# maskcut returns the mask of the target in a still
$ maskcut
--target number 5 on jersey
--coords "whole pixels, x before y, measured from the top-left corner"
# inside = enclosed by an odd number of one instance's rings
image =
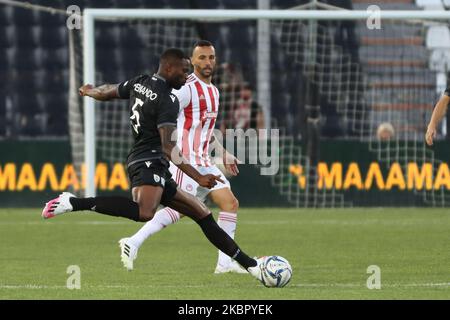
[[[139,133],[139,127],[141,126],[139,121],[140,119],[139,111],[137,109],[143,105],[144,103],[141,99],[137,98],[136,98],[135,102],[132,108],[132,116],[130,116],[131,123],[133,128],[138,135]]]

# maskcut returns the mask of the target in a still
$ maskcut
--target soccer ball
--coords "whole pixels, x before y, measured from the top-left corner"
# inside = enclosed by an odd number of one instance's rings
[[[267,287],[284,287],[290,281],[292,274],[292,268],[288,261],[284,258],[280,256],[269,256],[265,257],[261,266],[262,276],[261,282]]]

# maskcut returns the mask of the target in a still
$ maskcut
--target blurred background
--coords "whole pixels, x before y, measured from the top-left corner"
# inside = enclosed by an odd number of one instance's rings
[[[214,82],[222,94],[217,129],[280,129],[279,146],[271,144],[279,158],[279,171],[273,176],[260,175],[261,163],[241,165],[241,175],[231,179],[232,187],[242,206],[332,207],[371,206],[450,206],[450,172],[447,164],[450,157],[449,118],[443,120],[434,148],[427,148],[424,143],[425,130],[435,104],[447,86],[450,63],[450,33],[448,21],[402,20],[381,21],[381,28],[369,28],[366,21],[234,20],[185,20],[103,19],[95,24],[95,70],[96,84],[121,82],[139,74],[156,72],[159,53],[169,47],[179,47],[189,53],[195,40],[207,39],[215,45],[218,61]],[[0,206],[39,206],[59,192],[68,189],[81,194],[85,181],[82,164],[84,156],[83,107],[76,90],[83,82],[83,29],[68,29],[67,7],[75,4],[82,10],[86,8],[260,9],[306,10],[366,10],[369,5],[377,5],[383,10],[449,10],[450,1],[398,0],[387,1],[345,0],[310,1],[294,0],[129,0],[125,1],[111,0],[82,1],[72,0],[49,0],[26,2],[1,0],[0,9]],[[96,103],[97,173],[96,182],[99,193],[128,193],[128,184],[123,164],[131,142],[127,102]]]

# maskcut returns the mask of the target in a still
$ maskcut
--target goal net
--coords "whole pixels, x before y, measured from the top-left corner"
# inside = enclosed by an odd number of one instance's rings
[[[367,29],[366,19],[358,15],[353,19],[341,20],[336,12],[328,12],[328,19],[272,17],[268,16],[251,19],[228,18],[225,10],[222,19],[201,17],[180,18],[133,16],[121,17],[117,10],[113,15],[96,18],[92,42],[95,47],[94,84],[121,82],[139,74],[156,72],[159,56],[167,47],[179,47],[189,54],[195,41],[202,39],[210,40],[216,47],[218,62],[214,82],[220,91],[220,108],[217,129],[238,128],[280,128],[280,165],[278,173],[270,178],[271,183],[296,207],[340,207],[353,205],[340,190],[317,188],[320,137],[340,137],[365,142],[381,164],[388,166],[397,161],[406,170],[409,162],[432,163],[434,172],[440,163],[431,150],[425,147],[423,136],[434,105],[446,85],[446,73],[450,64],[445,49],[433,42],[433,31],[447,25],[443,21],[426,19],[382,19],[381,29]],[[131,143],[131,139],[127,101],[116,101],[107,103],[95,102],[95,146],[96,162],[124,162]],[[74,162],[80,170],[85,159],[85,143],[82,100],[73,96],[69,104],[70,130]],[[86,29],[71,37],[71,92],[76,92],[83,81],[83,46]],[[427,204],[435,206],[448,205],[450,193],[443,188],[436,190],[424,189],[413,191]],[[305,176],[305,183],[295,172],[299,168]],[[265,101],[258,100],[262,95],[262,88],[266,88]],[[261,68],[266,68],[267,72],[261,74]],[[251,97],[256,103],[248,103]]]

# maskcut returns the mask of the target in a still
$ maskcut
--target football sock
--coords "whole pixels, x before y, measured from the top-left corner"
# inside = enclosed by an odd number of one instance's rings
[[[139,248],[146,239],[150,236],[158,232],[167,226],[171,224],[175,223],[180,220],[180,214],[176,211],[170,208],[166,207],[156,212],[152,220],[148,221],[139,231],[132,236],[129,240],[133,245]]]
[[[218,218],[218,224],[230,237],[230,238],[234,239],[236,227],[237,219],[237,215],[236,213],[224,212],[220,212]],[[229,265],[232,261],[230,257],[219,250],[218,259],[218,265],[225,266]]]
[[[237,244],[228,235],[215,221],[211,213],[203,218],[197,221],[203,232],[210,242],[214,245],[220,250],[235,260],[246,269],[257,265],[257,262],[241,251]]]
[[[137,203],[125,197],[113,196],[100,196],[102,197],[84,198],[77,198],[73,197],[69,199],[70,202],[73,207],[73,211],[89,210],[108,215],[127,218],[135,221],[139,221],[139,207]]]

